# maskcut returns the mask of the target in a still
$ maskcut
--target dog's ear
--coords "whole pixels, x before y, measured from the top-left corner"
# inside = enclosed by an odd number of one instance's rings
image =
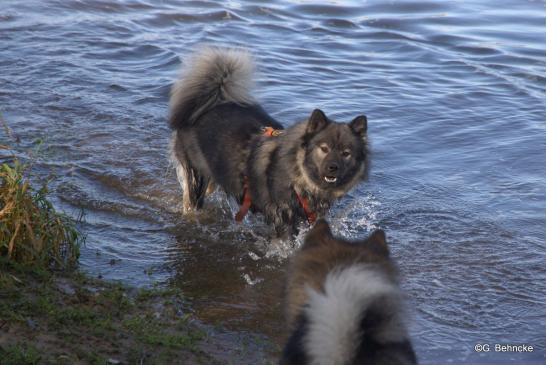
[[[383,230],[379,229],[372,232],[366,241],[366,247],[376,253],[380,255],[385,257],[389,257],[389,250],[386,239],[386,236]]]
[[[360,115],[355,118],[351,121],[349,125],[352,131],[360,137],[362,137],[366,134],[367,130],[367,117],[364,115]]]
[[[308,135],[310,134],[314,134],[320,131],[326,127],[329,123],[328,119],[324,113],[324,112],[319,109],[315,109],[312,113],[308,120],[307,124],[306,133]]]
[[[321,245],[326,244],[332,240],[333,236],[330,228],[328,223],[323,219],[319,219],[315,224],[311,230],[307,233],[302,249],[303,250],[313,247],[316,247]]]

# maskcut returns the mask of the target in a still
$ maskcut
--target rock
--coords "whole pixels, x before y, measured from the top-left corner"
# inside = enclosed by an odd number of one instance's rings
[[[35,330],[37,328],[37,324],[33,319],[29,318],[26,319],[26,324],[33,330]]]
[[[56,284],[57,288],[62,292],[65,294],[69,295],[73,295],[77,292],[76,291],[73,287],[72,284],[65,280],[59,279]]]

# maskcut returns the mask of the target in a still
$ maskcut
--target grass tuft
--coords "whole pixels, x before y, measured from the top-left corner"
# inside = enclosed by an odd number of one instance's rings
[[[27,167],[19,162],[17,158],[13,155],[12,162],[0,164],[0,257],[5,257],[21,264],[46,267],[65,268],[74,266],[77,262],[79,255],[79,249],[84,240],[84,236],[76,229],[76,223],[82,220],[82,214],[75,220],[64,214],[56,211],[51,202],[47,198],[48,190],[46,182],[40,189],[33,189],[25,175]]]
[[[0,364],[5,365],[35,365],[39,364],[41,359],[40,352],[35,348],[30,345],[12,345],[4,348],[0,347]]]

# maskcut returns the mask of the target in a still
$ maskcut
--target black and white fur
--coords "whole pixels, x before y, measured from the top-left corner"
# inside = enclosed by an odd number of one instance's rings
[[[273,223],[279,236],[292,236],[297,230],[297,225],[307,217],[295,194],[298,194],[309,201],[309,208],[320,216],[324,215],[332,202],[342,196],[365,177],[369,166],[366,130],[367,121],[365,116],[358,116],[349,124],[337,123],[328,118],[321,110],[315,110],[308,119],[287,129],[279,137],[264,137],[261,132],[263,127],[272,127],[280,130],[284,127],[264,111],[252,96],[251,89],[254,66],[252,58],[248,52],[241,50],[218,48],[204,48],[193,56],[185,67],[182,76],[173,87],[170,102],[171,113],[170,124],[173,131],[171,141],[171,155],[183,192],[183,208],[185,212],[201,208],[208,189],[216,185],[239,201],[243,199],[243,181],[247,177],[252,201],[251,211],[263,213],[268,223]]]
[[[376,230],[365,242],[349,242],[332,236],[327,223],[321,219],[309,233],[301,250],[293,257],[288,278],[286,299],[288,323],[292,333],[285,346],[280,365],[412,365],[417,363],[405,325],[404,310],[402,303],[403,296],[396,281],[396,271],[390,260],[384,233]]]

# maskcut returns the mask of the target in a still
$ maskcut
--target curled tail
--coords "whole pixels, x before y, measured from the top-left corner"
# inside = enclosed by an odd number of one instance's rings
[[[170,125],[174,130],[193,125],[200,116],[217,105],[226,102],[232,102],[240,104],[254,104],[250,91],[254,69],[254,62],[249,52],[238,49],[206,47],[202,49],[192,56],[186,64],[180,78],[172,87],[170,99]]]
[[[415,365],[417,362],[403,322],[403,311],[400,301],[401,295],[399,288],[374,267],[354,265],[345,268],[340,268],[330,272],[327,276],[321,292],[307,287],[309,299],[296,327],[285,348],[281,365],[307,364],[322,365],[342,364],[347,365],[365,364],[376,365],[384,364],[399,365]]]

